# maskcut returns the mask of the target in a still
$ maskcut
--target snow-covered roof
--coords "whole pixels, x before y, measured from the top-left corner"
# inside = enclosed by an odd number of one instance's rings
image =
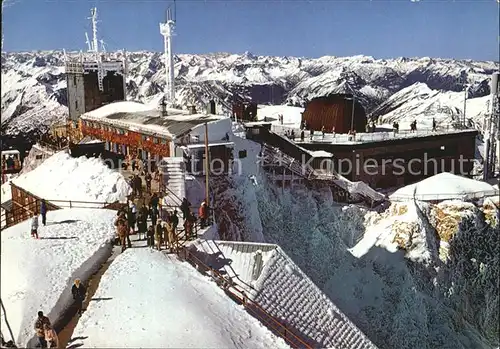
[[[444,172],[423,180],[417,183],[409,185],[399,189],[388,197],[394,201],[403,201],[415,198],[417,200],[422,201],[451,200],[455,199],[462,200],[470,200],[487,196],[498,195],[498,191],[494,187],[487,183],[452,174],[453,173]]]
[[[33,170],[25,174],[19,176],[12,180],[12,183],[42,198],[49,200],[64,200],[107,203],[111,203],[117,201],[125,201],[131,190],[129,184],[122,174],[109,168],[101,158],[87,158],[84,156],[78,158],[74,158],[64,151],[55,154],[46,160],[39,166]],[[54,204],[59,205],[55,201]]]
[[[231,277],[233,281],[268,312],[272,315],[288,323],[293,324],[293,328],[317,343],[317,347],[340,348],[346,349],[375,348],[375,346],[324,294],[286,254],[279,246],[272,244],[205,240],[196,240],[190,247],[195,254],[209,265],[219,265],[223,273]],[[231,260],[230,266],[226,267],[217,258],[221,260]],[[260,262],[257,253],[262,256]]]
[[[5,313],[1,311],[1,333],[10,340],[10,329],[19,348],[34,348],[36,343],[28,346],[28,341],[33,338],[33,322],[38,311],[42,310],[53,323],[57,323],[71,304],[72,300],[68,286],[68,281],[78,277],[84,280],[94,272],[109,252],[109,244],[115,234],[114,220],[116,216],[116,211],[101,209],[64,209],[53,211],[47,216],[48,225],[38,227],[39,240],[30,237],[31,220],[28,220],[3,230],[1,234],[1,295]],[[41,285],[41,287],[31,287],[34,285]],[[8,324],[4,317],[6,313]]]
[[[235,143],[231,142],[223,142],[213,143],[213,142],[208,144],[209,147],[220,146],[233,147]],[[187,149],[200,148],[204,148],[206,144],[202,143],[198,143],[200,144],[189,144],[183,147],[189,148]]]
[[[320,158],[329,158],[333,157],[333,154],[325,151],[319,150],[317,151],[309,151],[309,153],[313,156],[311,157]]]
[[[140,131],[155,134],[164,135],[173,138],[184,135],[196,126],[206,122],[210,123],[220,121],[229,117],[209,114],[191,114],[187,111],[183,110],[167,108],[167,115],[163,116],[160,110],[149,105],[130,101],[121,101],[108,104],[97,109],[86,113],[80,116],[81,120],[95,121],[125,128],[132,131]]]

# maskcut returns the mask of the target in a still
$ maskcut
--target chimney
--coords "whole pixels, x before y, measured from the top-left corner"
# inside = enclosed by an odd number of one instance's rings
[[[166,99],[167,98],[163,97],[160,104],[161,110],[161,115],[163,116],[167,116],[167,109],[166,111],[167,104]]]
[[[195,105],[189,105],[188,108],[189,112],[191,115],[196,114],[197,114],[196,107]]]
[[[211,100],[209,103],[209,108],[208,113],[211,114],[215,115],[216,113],[216,105],[214,100]]]

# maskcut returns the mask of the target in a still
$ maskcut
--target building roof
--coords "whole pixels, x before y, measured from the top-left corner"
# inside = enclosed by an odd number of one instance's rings
[[[498,190],[486,182],[479,181],[456,175],[447,172],[443,172],[423,180],[417,183],[401,188],[389,196],[392,201],[402,201],[414,199],[422,201],[437,201],[458,199],[461,200],[471,200],[488,196],[493,196],[498,195]]]
[[[4,202],[2,202],[0,206],[6,211],[10,212],[13,206],[13,204],[12,199],[10,199]]]
[[[161,111],[148,105],[136,102],[126,101],[121,101],[106,105],[100,108],[86,113],[81,116],[81,120],[95,121],[114,125],[126,128],[132,131],[139,131],[154,134],[165,135],[171,138],[181,137],[186,134],[196,126],[208,122],[215,122],[223,119],[227,119],[227,117],[208,114],[191,114],[187,111],[176,109],[167,108],[167,116],[162,116]]]

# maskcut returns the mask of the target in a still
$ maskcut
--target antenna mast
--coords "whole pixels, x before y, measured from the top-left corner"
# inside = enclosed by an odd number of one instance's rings
[[[172,38],[174,34],[175,22],[172,16],[172,12],[169,7],[166,12],[166,16],[165,23],[160,23],[160,32],[164,39],[165,67],[165,77],[166,81],[164,93],[166,99],[172,106],[175,102],[174,69],[174,60],[172,46]],[[174,15],[175,13],[175,0],[174,2]]]
[[[92,43],[88,43],[90,52],[95,52],[95,53],[99,52],[99,49],[97,35],[97,8],[92,8],[91,11],[91,17],[87,18],[91,20],[92,26],[92,33],[93,37],[92,38]],[[86,33],[87,40],[88,42],[88,36]]]

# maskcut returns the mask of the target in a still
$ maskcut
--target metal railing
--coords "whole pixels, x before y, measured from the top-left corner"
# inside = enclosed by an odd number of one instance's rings
[[[23,205],[21,205],[13,201],[13,206],[11,212],[3,211],[0,216],[0,231],[27,220],[30,217],[40,212],[41,199],[35,199]],[[117,210],[126,205],[125,203],[113,202],[114,203],[106,202],[96,202],[72,200],[46,200],[47,206],[47,211],[69,208],[82,208],[105,209]]]
[[[327,143],[331,144],[356,143],[367,143],[401,139],[425,137],[425,136],[440,135],[476,131],[473,129],[448,129],[450,128],[433,130],[431,129],[418,129],[413,132],[409,130],[400,130],[397,132],[389,131],[385,131],[369,133],[357,133],[355,136],[346,134],[337,134],[327,133],[323,136],[321,132],[315,131],[311,140],[310,135],[310,131],[304,130],[305,135],[304,140],[300,140],[300,129],[292,126],[276,125],[272,125],[272,131],[284,137],[286,131],[290,132],[294,130],[295,136],[294,141],[299,141],[302,143]]]
[[[315,346],[307,341],[295,334],[296,330],[281,322],[265,310],[260,304],[248,297],[245,291],[238,285],[227,279],[218,271],[207,265],[192,253],[189,250],[184,244],[178,244],[177,251],[178,256],[186,260],[195,266],[198,265],[205,269],[218,286],[222,288],[228,296],[244,306],[248,313],[257,319],[267,327],[274,333],[285,340],[292,348],[302,348],[311,349]]]

